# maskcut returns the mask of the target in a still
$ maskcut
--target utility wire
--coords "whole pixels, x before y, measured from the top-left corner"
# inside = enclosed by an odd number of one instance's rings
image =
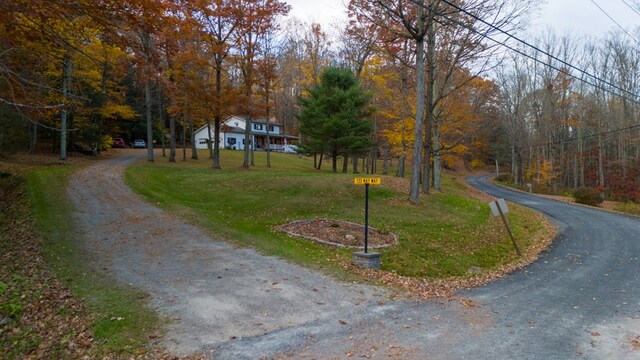
[[[476,15],[447,0],[440,0],[457,10],[466,14],[513,40],[549,57],[555,60],[569,68],[575,70],[584,75],[597,81],[607,85],[621,93],[617,93],[594,84],[574,75],[570,74],[568,71],[559,69],[530,55],[524,53],[518,50],[502,41],[496,40],[466,24],[451,18],[428,5],[424,5],[428,10],[433,11],[439,15],[444,17],[453,22],[465,27],[470,30],[508,48],[509,49],[540,63],[577,79],[591,85],[615,95],[625,97],[621,94],[626,94],[632,97],[627,99],[636,103],[640,103],[638,99],[638,95],[620,87],[587,71],[577,67],[538,47],[527,42],[488,22]]]
[[[626,127],[597,133],[590,134],[578,137],[570,138],[551,142],[534,144],[530,147],[541,147],[556,144],[562,144],[567,143],[572,141],[581,140],[588,138],[614,133],[640,128],[640,124],[630,126]]]
[[[623,3],[637,14],[640,15],[640,12],[636,8],[631,5],[625,0],[621,0]]]
[[[576,79],[597,88],[636,103],[640,103],[640,101],[636,100],[638,96],[607,81],[574,66],[565,61],[558,58],[553,55],[534,46],[505,31],[490,23],[446,0],[440,0],[443,2],[468,15],[507,36],[531,48],[548,56],[581,73],[610,86],[615,89],[633,96],[631,99],[621,94],[612,91],[592,82],[586,80],[548,63],[542,61],[533,56],[511,46],[504,41],[497,40],[475,29],[470,26],[452,18],[443,13],[436,10],[429,6],[425,6],[430,10],[452,22],[464,27],[480,35],[517,53]],[[582,136],[553,142],[532,145],[532,147],[548,146],[554,144],[560,144],[592,137],[614,133],[640,128],[639,124],[621,128]]]
[[[505,34],[510,37],[516,39],[520,42],[526,44],[530,47],[576,70],[594,80],[590,80],[573,74],[564,69],[541,60],[534,56],[512,46],[503,41],[498,40],[478,30],[435,9],[428,9],[431,11],[453,23],[466,28],[510,50],[536,62],[555,70],[566,75],[596,88],[627,100],[634,103],[640,104],[637,95],[619,87],[606,80],[600,78],[576,67],[550,54],[511,35],[495,26],[488,23],[478,17],[464,10],[460,10]],[[611,87],[619,91],[619,92],[612,91],[593,81],[598,81]],[[449,4],[447,0],[440,0]],[[625,93],[633,97],[624,96]]]
[[[633,36],[618,22],[610,15],[594,0],[589,0],[606,16],[616,25],[628,36],[635,42],[640,45],[640,42]]]

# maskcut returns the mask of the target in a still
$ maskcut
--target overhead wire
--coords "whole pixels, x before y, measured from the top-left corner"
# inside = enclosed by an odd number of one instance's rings
[[[551,145],[556,144],[562,144],[567,143],[572,141],[581,140],[602,135],[604,135],[640,128],[640,124],[630,126],[601,132],[585,135],[578,137],[574,137],[552,142],[534,144],[530,147],[539,147]]]
[[[617,21],[608,13],[594,0],[590,0],[592,4],[593,4],[606,16],[619,28],[630,38],[636,42],[636,44],[640,45],[640,42],[632,35]]]
[[[631,5],[625,0],[621,0],[624,4],[637,14],[640,15],[640,11]]]
[[[427,9],[448,20],[454,23],[464,27],[508,49],[528,58],[594,87],[635,103],[640,103],[637,95],[573,65],[509,33],[456,5],[447,0],[440,0],[443,2],[468,15],[490,27],[528,47],[533,49],[593,79],[609,86],[621,92],[617,93],[600,85],[579,77],[569,72],[565,69],[561,69],[547,62],[545,62],[510,45],[503,41],[497,40],[485,33],[480,31],[433,8],[429,5],[424,5]],[[640,128],[640,124],[632,126],[596,133],[574,138],[553,142],[546,144],[538,144],[532,145],[537,147],[583,139],[596,136],[624,131]],[[634,97],[629,98],[621,93],[625,93]]]
[[[621,94],[626,94],[633,98],[628,100],[639,103],[638,95],[614,84],[572,64],[524,40],[492,24],[463,8],[447,0],[440,0],[440,1],[469,16],[515,41],[562,64],[563,65],[599,82],[619,91],[620,93],[613,92],[600,86],[596,86],[600,89],[606,91],[615,95],[622,96]],[[506,45],[506,41],[502,42],[494,39],[470,26],[454,20],[430,6],[426,6],[429,10],[447,18],[452,21],[494,41],[508,48],[513,51],[517,51],[512,46]],[[584,79],[571,74],[567,70],[562,70],[548,63],[529,55],[525,55],[520,52],[519,53],[537,62],[562,72],[579,80],[584,82]],[[595,87],[594,83],[585,82]]]
[[[478,30],[442,12],[432,8],[428,5],[423,5],[431,11],[453,23],[463,27],[508,49],[527,58],[596,88],[627,100],[631,102],[640,104],[640,101],[637,95],[610,82],[575,66],[535,46],[530,44],[487,22],[475,15],[446,0],[441,1],[463,12],[477,20],[493,28],[507,36],[531,48],[564,65],[577,71],[586,77],[580,77],[568,71],[550,63],[542,60],[515,47],[493,37],[484,32]],[[595,82],[598,82],[618,91],[616,92],[601,85]]]

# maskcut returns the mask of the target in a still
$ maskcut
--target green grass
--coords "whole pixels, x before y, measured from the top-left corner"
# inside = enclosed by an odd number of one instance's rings
[[[629,202],[619,202],[621,203],[617,203],[614,207],[614,210],[625,213],[633,215],[640,216],[640,205],[639,203]]]
[[[52,265],[56,273],[88,307],[93,317],[93,329],[97,346],[96,350],[98,354],[115,353],[133,353],[145,345],[149,332],[156,330],[161,323],[157,315],[145,306],[145,294],[104,276],[90,268],[90,260],[82,249],[72,224],[71,205],[66,196],[66,182],[74,167],[47,167],[31,171],[27,176],[29,194],[38,229],[44,239],[43,250],[46,258]],[[112,320],[119,317],[124,320]]]
[[[273,229],[277,225],[294,220],[312,218],[329,218],[363,223],[364,187],[353,185],[353,174],[334,174],[329,171],[313,170],[313,159],[286,154],[272,154],[272,169],[265,168],[265,153],[256,153],[256,167],[246,170],[240,168],[242,152],[236,151],[222,151],[222,170],[212,170],[205,153],[201,153],[201,160],[173,163],[158,157],[155,163],[140,162],[126,170],[126,179],[130,186],[156,204],[206,229],[212,234],[243,246],[250,246],[266,254],[278,256],[314,268],[321,267],[344,276],[334,260],[338,258],[348,260],[353,250],[328,248],[302,239],[293,239]],[[421,205],[410,205],[407,200],[408,194],[394,190],[383,177],[381,186],[370,186],[370,225],[384,232],[393,232],[399,236],[399,245],[383,250],[382,269],[413,277],[442,278],[467,275],[470,266],[491,269],[516,260],[514,251],[501,223],[491,217],[487,204],[468,197],[463,186],[449,176],[444,176],[444,192],[424,197]],[[516,208],[508,216],[518,241],[526,248],[542,227],[539,221],[528,209]]]

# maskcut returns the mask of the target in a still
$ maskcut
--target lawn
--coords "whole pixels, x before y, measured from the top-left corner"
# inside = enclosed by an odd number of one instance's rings
[[[99,358],[144,352],[149,336],[161,331],[163,321],[146,305],[146,294],[117,282],[91,267],[91,261],[83,249],[73,226],[72,209],[66,195],[66,185],[71,173],[88,162],[74,158],[67,164],[62,164],[48,156],[31,157],[23,156],[10,163],[0,163],[9,169],[13,176],[0,179],[0,203],[11,204],[0,211],[0,295],[0,319],[7,323],[0,327],[0,346],[6,359],[23,359],[28,353],[31,358]]]
[[[338,263],[350,260],[352,250],[331,248],[302,239],[291,238],[274,228],[278,225],[299,219],[326,218],[364,223],[364,187],[353,184],[353,177],[370,175],[334,174],[327,170],[319,171],[313,169],[313,159],[290,154],[272,154],[272,168],[265,168],[265,153],[256,153],[256,166],[246,170],[241,168],[242,152],[222,151],[222,170],[212,170],[206,152],[199,153],[201,160],[172,163],[158,156],[153,164],[142,161],[126,170],[126,179],[129,185],[152,202],[203,228],[215,237],[222,238],[238,245],[251,247],[269,255],[275,255],[312,268],[322,268],[340,276],[347,276]],[[517,259],[507,234],[499,220],[492,217],[486,203],[472,198],[458,176],[444,175],[444,192],[423,197],[421,206],[409,204],[405,183],[394,177],[377,175],[382,177],[382,186],[370,186],[370,225],[382,231],[396,233],[400,244],[382,250],[382,269],[411,277],[435,279],[467,276],[478,269],[494,270]],[[545,229],[540,216],[524,208],[513,206],[508,217],[517,240],[524,249],[532,246]]]

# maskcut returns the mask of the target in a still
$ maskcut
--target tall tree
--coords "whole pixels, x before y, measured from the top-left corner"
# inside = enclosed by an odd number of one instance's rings
[[[250,167],[249,158],[252,153],[254,145],[251,140],[252,120],[256,115],[258,111],[255,101],[253,92],[253,88],[256,82],[256,71],[255,71],[257,56],[260,49],[260,37],[265,34],[280,27],[276,21],[278,17],[286,15],[290,11],[290,6],[283,2],[276,0],[240,0],[239,9],[243,15],[239,24],[239,30],[237,34],[237,38],[239,53],[239,64],[243,79],[243,98],[241,102],[243,111],[246,116],[244,156],[243,161],[243,167],[246,168]]]
[[[309,95],[300,99],[302,108],[299,119],[301,123],[300,132],[309,138],[312,144],[323,144],[322,148],[311,148],[312,151],[327,151],[332,157],[332,171],[337,173],[337,160],[340,155],[345,156],[345,166],[348,156],[354,153],[360,153],[371,145],[370,137],[373,129],[369,118],[371,111],[369,106],[370,94],[364,91],[348,68],[328,67],[321,75],[319,84],[311,89]],[[346,173],[346,166],[342,170]]]

